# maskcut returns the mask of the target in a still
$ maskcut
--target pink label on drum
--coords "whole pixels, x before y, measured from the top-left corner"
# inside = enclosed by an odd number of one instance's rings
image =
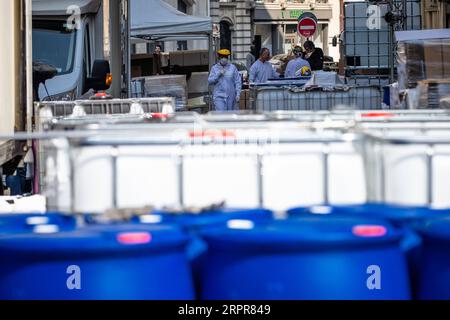
[[[361,237],[381,237],[387,234],[387,230],[386,227],[379,225],[357,225],[352,228],[352,231],[354,235]]]
[[[117,241],[122,244],[127,245],[147,244],[151,242],[152,238],[151,234],[146,232],[130,232],[128,233],[121,233],[117,235]]]

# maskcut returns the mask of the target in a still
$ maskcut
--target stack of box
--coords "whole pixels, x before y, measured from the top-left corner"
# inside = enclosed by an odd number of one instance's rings
[[[450,29],[434,29],[432,30],[424,30],[404,31],[396,32],[395,35],[398,42],[397,56],[399,87],[402,89],[415,88],[419,81],[429,79],[450,79]]]
[[[426,108],[430,109],[447,108],[444,101],[450,94],[450,79],[444,80],[446,79],[430,79],[420,81],[417,88],[419,97],[419,103],[418,108]]]
[[[442,99],[450,94],[450,87],[449,83],[450,75],[450,29],[433,29],[429,30],[401,31],[394,34],[398,42],[397,63],[399,90],[402,91],[408,90],[410,108],[440,108]]]
[[[240,110],[242,110],[251,109],[249,100],[250,96],[249,89],[244,89],[243,91],[242,89],[240,100],[239,107],[240,105]]]
[[[209,66],[209,54],[208,50],[190,50],[188,51],[178,51],[170,52],[169,57],[171,66],[175,66],[176,65],[185,67],[194,66]]]

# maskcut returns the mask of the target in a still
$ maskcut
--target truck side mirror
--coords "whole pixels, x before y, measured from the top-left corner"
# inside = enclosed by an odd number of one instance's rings
[[[110,71],[110,66],[108,61],[104,60],[95,60],[94,63],[91,77],[87,78],[86,83],[86,90],[92,89],[96,91],[105,90],[109,89],[112,83],[112,77]]]

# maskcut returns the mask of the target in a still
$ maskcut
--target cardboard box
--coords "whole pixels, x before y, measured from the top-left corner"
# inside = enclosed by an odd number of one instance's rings
[[[175,65],[187,67],[191,66],[195,66],[208,65],[209,62],[208,57],[208,50],[188,50],[186,51],[178,51],[170,52],[170,61],[171,65]]]
[[[247,89],[243,90],[242,89],[240,100],[239,107],[240,105],[240,110],[244,110],[249,109],[249,90]]]
[[[200,60],[201,58],[201,65],[209,65],[209,53],[207,50],[206,52],[202,52],[201,55]]]
[[[450,78],[450,39],[447,39],[443,41],[442,46],[443,68],[443,78]]]
[[[446,79],[450,78],[450,29],[430,29],[428,30],[421,30],[401,31],[395,32],[395,37],[398,42],[397,50],[397,65],[399,88],[401,90],[409,88],[415,88],[419,81],[427,79]]]
[[[407,88],[412,88],[416,86],[418,81],[423,80],[425,77],[424,71],[425,73],[424,49],[422,40],[417,42],[409,42],[404,44],[405,48],[405,56],[404,60],[406,62],[404,66],[405,70],[404,74],[406,78],[405,83]],[[398,69],[401,69],[399,64]]]
[[[429,79],[427,80],[419,81],[417,88],[418,92],[418,108],[431,109],[442,108],[441,101],[446,98],[450,95],[450,79]]]
[[[431,41],[424,41],[423,45],[424,49],[424,59],[426,74],[425,73],[426,79],[441,79],[443,75],[444,66],[443,55],[443,48],[441,40],[433,40]]]
[[[131,76],[132,78],[141,77],[142,75],[142,70],[141,66],[132,66],[131,69]]]
[[[184,66],[197,66],[201,65],[201,54],[197,52],[187,51],[185,51],[184,54]]]

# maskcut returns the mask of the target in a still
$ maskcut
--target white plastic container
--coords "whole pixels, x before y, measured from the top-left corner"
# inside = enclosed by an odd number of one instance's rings
[[[420,135],[413,132],[406,134],[391,133],[382,138],[369,138],[364,145],[363,154],[367,164],[366,171],[369,200],[386,202],[390,204],[420,206],[430,206],[438,208],[450,208],[450,202],[449,192],[450,188],[450,131],[433,134],[431,129],[428,135]]]
[[[78,212],[100,212],[112,208],[133,208],[151,205],[155,207],[176,206],[200,207],[223,202],[229,207],[252,208],[263,206],[277,211],[304,205],[363,203],[366,199],[364,174],[361,155],[356,153],[353,140],[344,138],[338,133],[320,134],[298,129],[266,142],[239,141],[239,135],[226,140],[190,141],[173,142],[173,136],[160,143],[144,138],[152,132],[135,131],[135,137],[127,134],[125,138],[96,138],[72,147],[67,156],[72,158],[71,169],[67,169],[72,175],[71,183],[61,187],[57,179],[55,187],[67,189],[58,194],[72,194],[72,203],[57,203]],[[282,140],[292,135],[292,139]],[[247,134],[241,129],[240,134]],[[69,175],[61,172],[60,176]]]

